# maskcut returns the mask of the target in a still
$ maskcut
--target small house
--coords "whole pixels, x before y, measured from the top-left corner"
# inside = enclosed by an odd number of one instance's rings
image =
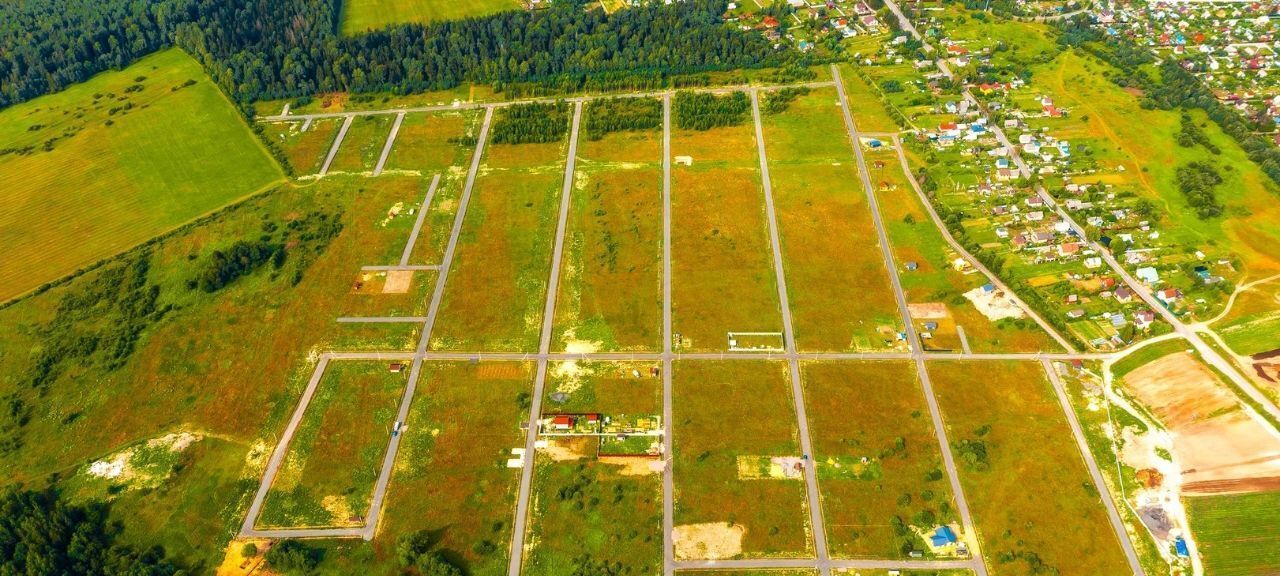
[[[557,415],[552,420],[552,430],[563,431],[572,429],[574,420],[570,415]]]

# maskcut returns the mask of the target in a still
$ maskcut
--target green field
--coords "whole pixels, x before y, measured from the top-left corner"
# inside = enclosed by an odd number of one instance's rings
[[[394,116],[383,114],[354,117],[329,168],[329,173],[367,173],[372,172],[385,145]]]
[[[521,9],[523,4],[516,0],[354,0],[343,3],[341,23],[343,33],[350,35],[404,23],[424,23],[445,20],[452,20],[486,15],[504,11]]]
[[[505,575],[516,493],[520,479],[520,470],[504,468],[512,447],[523,446],[524,433],[518,424],[528,417],[528,398],[532,385],[532,364],[493,362],[478,364],[460,363],[427,363],[410,411],[397,459],[394,480],[388,492],[380,538],[372,542],[385,573],[402,573],[385,569],[394,563],[396,536],[426,529],[432,536],[436,547],[472,575]],[[345,573],[368,569],[371,562],[352,557]]]
[[[477,137],[479,113],[476,109],[456,112],[441,112],[429,114],[406,114],[388,157],[384,170],[417,170],[425,177],[448,171],[452,167],[467,168],[473,146],[464,146],[457,143],[460,139]]]
[[[581,140],[566,235],[560,287],[555,313],[553,347],[560,350],[656,350],[661,348],[662,308],[661,262],[662,212],[661,132],[613,132],[598,140]],[[583,114],[593,113],[589,106]]]
[[[1206,574],[1217,576],[1268,576],[1276,573],[1276,551],[1280,549],[1280,525],[1276,521],[1276,511],[1280,509],[1280,492],[1197,497],[1184,499],[1198,551],[1202,556]]]
[[[1222,319],[1212,324],[1213,330],[1219,334],[1230,348],[1237,354],[1249,355],[1267,352],[1280,348],[1280,287],[1275,282],[1256,286],[1238,295],[1229,313]]]
[[[1040,364],[1032,362],[951,363],[932,363],[930,371],[964,489],[982,544],[982,551],[993,574],[1038,574],[1052,569],[1063,575],[1121,574],[1128,568],[1116,534],[1110,528],[1098,489],[1092,484],[1064,416]]]
[[[672,289],[673,331],[683,337],[682,347],[700,351],[727,349],[729,332],[781,332],[781,317],[763,207],[764,202],[751,125],[744,125],[700,131],[673,129],[671,143],[672,155],[692,157],[692,166],[672,166]]]
[[[767,156],[772,183],[797,347],[806,351],[833,351],[882,349],[893,342],[892,332],[901,324],[880,251],[874,248],[874,225],[832,89],[816,90],[792,102],[786,111],[762,116]]]
[[[318,173],[329,151],[338,130],[343,122],[342,118],[324,118],[312,121],[309,126],[303,121],[276,122],[264,125],[263,129],[267,142],[281,152],[294,176],[306,176]],[[306,125],[306,130],[301,129]]]
[[[662,477],[660,473],[636,474],[618,460],[607,461],[595,458],[593,450],[599,439],[580,439],[588,450],[580,458],[552,457],[540,451],[535,472],[524,571],[526,575],[560,575],[570,568],[588,571],[616,563],[623,573],[650,574],[662,570]],[[551,365],[543,416],[554,413],[597,413],[615,418],[622,416],[658,415],[662,414],[661,379],[648,377],[650,364],[562,363]],[[564,402],[556,402],[559,393],[568,395]],[[642,378],[632,376],[632,370],[640,370]],[[652,460],[636,461],[642,467]]]
[[[728,361],[676,364],[674,373],[673,426],[673,470],[675,485],[675,526],[712,523],[728,523],[741,528],[741,557],[811,555],[804,479],[743,477],[739,457],[800,456],[795,417],[785,364],[774,362]]]
[[[432,348],[441,350],[533,351],[537,348],[555,233],[558,203],[564,171],[562,143],[544,144],[490,144],[485,151],[486,158],[472,194],[440,311],[440,321],[432,335]]]
[[[287,449],[284,464],[276,475],[257,522],[260,527],[302,527],[361,526],[368,511],[374,485],[380,470],[406,379],[404,375],[390,372],[383,362],[330,362]]]
[[[0,301],[7,300],[254,193],[283,178],[283,174],[237,112],[194,60],[175,48],[146,57],[122,71],[104,73],[71,88],[0,111],[0,147],[9,152],[0,154],[0,188],[5,189],[5,206],[0,209],[0,246],[5,246],[5,258],[0,263]]]
[[[801,365],[808,413],[812,428],[814,451],[829,546],[834,557],[902,558],[914,550],[928,554],[925,543],[911,531],[912,526],[928,534],[938,525],[957,521],[951,491],[942,470],[942,458],[913,362],[824,363],[812,362]]]

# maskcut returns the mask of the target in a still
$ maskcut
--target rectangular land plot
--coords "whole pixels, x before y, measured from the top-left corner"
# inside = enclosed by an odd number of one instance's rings
[[[425,177],[454,168],[464,171],[474,146],[473,141],[478,136],[480,109],[458,111],[406,114],[383,170],[403,170],[418,171]]]
[[[552,346],[559,351],[618,350],[641,351],[661,348],[662,310],[662,205],[661,132],[611,133],[598,140],[580,142],[574,187],[566,233],[564,258]],[[592,113],[589,104],[583,115]]]
[[[382,150],[395,116],[390,114],[355,116],[329,168],[329,172],[359,173],[372,171],[375,167]]]
[[[1185,499],[1189,519],[1198,550],[1204,561],[1205,573],[1217,576],[1266,576],[1275,573],[1276,551],[1280,549],[1280,525],[1276,521],[1276,511],[1280,509],[1280,492],[1190,497]]]
[[[1031,574],[1051,568],[1064,576],[1127,573],[1127,562],[1109,522],[1097,488],[1092,484],[1061,408],[1039,363],[1007,361],[1000,362],[930,363],[930,373],[946,424],[962,482],[982,543],[982,549],[992,574]]]
[[[753,130],[749,124],[699,131],[672,129],[672,155],[692,157],[692,167],[677,162],[672,168],[672,251],[673,331],[683,336],[678,347],[699,351],[721,351],[728,348],[728,332],[780,332],[782,326],[767,229]]]
[[[384,511],[383,534],[406,534],[425,529],[431,533],[436,548],[474,575],[497,575],[506,573],[516,495],[520,481],[520,470],[505,468],[513,447],[523,447],[525,436],[519,425],[527,416],[533,373],[532,363],[504,362],[443,362],[423,364],[422,378],[408,415]],[[374,539],[379,555],[395,556],[395,537]]]
[[[828,545],[834,557],[906,558],[913,549],[933,558],[921,534],[930,534],[937,525],[958,522],[951,492],[942,467],[942,457],[913,362],[804,362],[801,367],[814,447],[814,460],[823,502],[823,516],[827,524]]]
[[[812,554],[803,474],[793,468],[794,461],[770,459],[801,457],[786,363],[763,361],[701,361],[676,363],[673,375],[673,461],[677,559],[764,557],[794,557]]]
[[[390,372],[387,363],[370,361],[334,361],[329,364],[288,447],[284,463],[273,480],[256,527],[322,527],[361,526],[368,511],[372,493],[390,437],[400,399],[407,380],[405,374]]]
[[[558,204],[564,168],[560,143],[544,144],[490,145],[470,200],[441,309],[440,322],[432,336],[432,348],[439,350],[536,351],[555,234]]]
[[[319,171],[330,149],[333,140],[343,121],[343,118],[321,118],[310,122],[300,121],[274,122],[264,126],[265,136],[273,146],[281,150],[295,176],[313,175]]]
[[[833,90],[821,88],[795,100],[781,113],[762,115],[763,124],[797,347],[803,351],[835,351],[881,349],[891,345],[901,322],[882,257],[876,246],[874,226]],[[764,94],[765,102],[774,95]]]
[[[656,574],[662,570],[662,480],[660,455],[627,457],[596,456],[609,449],[601,437],[542,436],[550,448],[538,452],[533,483],[533,500],[523,574],[557,576],[571,567],[596,566],[601,562],[620,566],[621,573]],[[610,421],[600,430],[631,429],[661,432],[662,378],[650,375],[655,363],[562,362],[550,364],[547,391],[542,407],[542,420],[561,414],[596,414]],[[660,443],[662,437],[646,433],[631,436],[642,444]]]
[[[901,282],[918,332],[929,333],[931,338],[921,340],[925,351],[962,351],[961,329],[973,352],[1031,352],[1060,350],[1048,334],[1022,311],[1023,317],[992,320],[965,295],[971,293],[985,304],[992,299],[981,288],[989,279],[966,265],[962,272],[955,264],[960,257],[948,244],[926,210],[903,170],[900,159],[894,151],[867,154],[868,169],[878,197],[883,221],[892,247]],[[991,310],[992,316],[999,316],[1009,309],[1002,306]]]

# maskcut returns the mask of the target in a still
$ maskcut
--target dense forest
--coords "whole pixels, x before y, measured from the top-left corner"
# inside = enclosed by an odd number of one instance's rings
[[[599,140],[606,134],[614,132],[656,130],[662,128],[662,102],[656,99],[646,98],[614,98],[591,101],[584,112],[584,135],[590,140]]]
[[[502,86],[511,83],[555,85],[558,89],[620,86],[666,84],[671,75],[759,67],[799,68],[806,57],[788,49],[775,49],[765,38],[726,26],[721,19],[727,0],[695,0],[673,5],[654,4],[606,14],[585,0],[562,0],[545,9],[509,11],[482,18],[397,26],[352,37],[338,35],[339,0],[101,0],[34,0],[0,3],[0,99],[0,108],[60,89],[107,69],[119,68],[160,47],[177,44],[198,59],[224,91],[243,106],[257,99],[294,97],[329,91],[404,93],[449,88],[468,81]]]
[[[498,110],[493,126],[491,141],[496,144],[549,143],[563,139],[569,127],[569,105],[562,102],[553,103],[532,103],[513,105]]]
[[[736,92],[721,96],[709,93],[695,93],[683,92],[676,95],[673,105],[675,124],[682,129],[705,130],[718,127],[739,125],[747,121],[751,110],[750,100],[744,92]]]

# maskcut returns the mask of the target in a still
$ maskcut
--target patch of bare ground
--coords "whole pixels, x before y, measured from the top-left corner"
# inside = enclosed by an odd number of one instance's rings
[[[676,526],[673,534],[674,554],[677,559],[722,559],[735,557],[742,553],[742,540],[745,530],[742,526],[728,523],[702,523]]]

